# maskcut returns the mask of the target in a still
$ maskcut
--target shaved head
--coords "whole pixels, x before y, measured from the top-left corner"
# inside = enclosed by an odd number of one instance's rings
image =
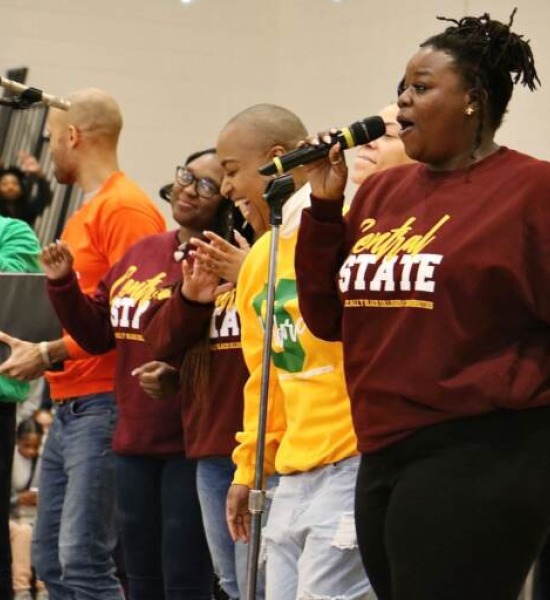
[[[226,128],[233,126],[245,127],[251,132],[253,141],[257,143],[259,148],[265,149],[272,146],[281,145],[287,150],[293,150],[297,144],[307,136],[307,131],[301,120],[292,112],[282,107],[271,104],[257,104],[242,111],[235,116],[227,123]]]
[[[263,196],[268,179],[263,177],[258,171],[260,167],[274,158],[294,149],[300,141],[307,137],[307,132],[302,122],[293,112],[274,104],[258,104],[245,109],[232,118],[224,127],[217,141],[217,153],[224,170],[224,178],[222,184],[222,193],[236,204],[252,227],[257,237],[269,228],[269,207]],[[296,183],[301,185],[300,176],[296,169],[293,175]]]
[[[67,97],[70,104],[69,110],[51,109],[48,118],[48,126],[50,134],[50,149],[55,168],[55,176],[60,183],[68,184],[77,181],[85,189],[97,187],[96,182],[104,180],[104,174],[118,170],[117,145],[122,126],[122,117],[119,106],[111,95],[101,89],[89,88],[72,93]]]
[[[69,111],[52,110],[52,119],[62,123],[74,125],[78,130],[92,138],[103,139],[112,143],[117,143],[123,122],[119,106],[115,99],[105,91],[94,88],[88,88],[71,93],[68,97],[70,105]]]

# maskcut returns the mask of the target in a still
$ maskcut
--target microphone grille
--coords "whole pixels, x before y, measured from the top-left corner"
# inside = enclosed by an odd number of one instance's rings
[[[384,121],[380,116],[373,116],[352,124],[349,129],[355,146],[365,144],[384,135],[386,128]]]

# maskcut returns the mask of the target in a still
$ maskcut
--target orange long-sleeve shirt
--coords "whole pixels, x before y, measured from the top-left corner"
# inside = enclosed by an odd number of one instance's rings
[[[68,244],[74,257],[74,268],[78,276],[81,289],[85,294],[92,294],[104,273],[136,242],[146,236],[165,231],[165,222],[160,212],[147,195],[121,172],[114,172],[96,195],[85,203],[68,220],[61,238]],[[100,356],[91,356],[81,349],[71,337],[65,334],[64,340],[71,359],[65,361],[63,371],[47,373],[52,399],[62,399],[114,390],[114,351]]]

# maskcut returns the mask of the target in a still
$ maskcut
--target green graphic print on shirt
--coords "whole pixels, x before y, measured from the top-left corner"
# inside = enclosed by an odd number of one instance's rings
[[[297,289],[295,280],[282,279],[277,282],[275,292],[274,315],[274,342],[271,349],[271,354],[275,367],[290,373],[297,373],[302,371],[305,360],[305,352],[298,338],[298,329],[289,311],[285,308],[291,301],[297,305]],[[253,299],[252,303],[265,331],[265,318],[267,294],[267,283],[261,292]],[[273,346],[280,346],[282,351],[276,351]]]

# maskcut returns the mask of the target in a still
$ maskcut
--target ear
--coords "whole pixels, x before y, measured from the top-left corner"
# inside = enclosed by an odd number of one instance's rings
[[[81,139],[81,133],[75,125],[71,124],[69,124],[68,129],[69,133],[68,137],[69,145],[74,148],[75,147],[80,143]]]
[[[277,144],[275,145],[274,145],[269,149],[267,154],[270,159],[281,156],[288,152],[289,151],[282,146],[283,145]]]
[[[485,108],[487,100],[487,94],[486,90],[477,88],[472,88],[466,93],[465,104],[465,113],[468,115],[472,115],[475,113],[479,113]]]

